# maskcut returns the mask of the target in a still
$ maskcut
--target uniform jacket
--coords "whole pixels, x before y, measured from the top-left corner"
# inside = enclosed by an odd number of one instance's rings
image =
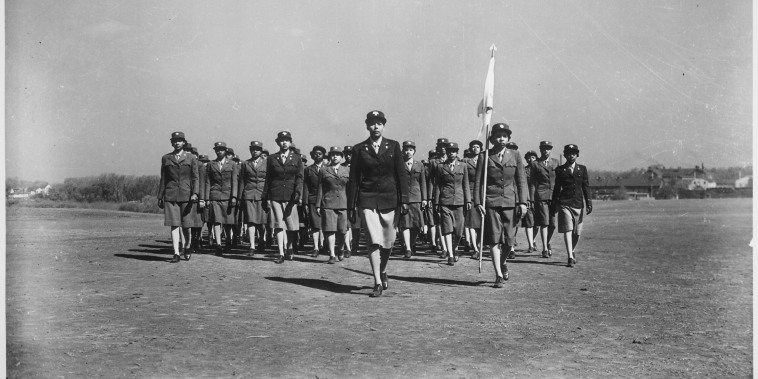
[[[376,154],[369,139],[354,146],[354,152],[351,164],[350,177],[347,188],[348,208],[386,209],[395,208],[401,204],[408,202],[408,185],[399,179],[400,172],[405,169],[399,142],[384,137]]]
[[[165,201],[176,202],[189,202],[192,194],[199,194],[200,189],[199,180],[199,162],[192,153],[183,152],[178,160],[173,153],[164,154],[161,159],[161,172],[157,198]]]
[[[495,150],[489,150],[489,156],[485,159],[485,153],[480,153],[477,164],[474,194],[474,205],[481,205],[483,200],[486,200],[485,207],[514,207],[518,204],[526,204],[526,199],[528,195],[528,189],[523,158],[516,150],[504,149],[503,162],[499,162]],[[487,171],[485,199],[482,199],[482,189],[484,185],[484,169],[487,163]]]
[[[555,171],[559,164],[558,160],[554,158],[550,158],[546,160],[535,160],[530,167],[530,177],[531,181],[530,188],[531,199],[534,201],[546,201],[551,200],[556,175]]]
[[[240,163],[240,178],[238,199],[243,200],[250,200],[257,201],[261,200],[266,178],[267,170],[267,159],[260,158],[256,165],[251,157],[250,159]]]
[[[280,151],[267,157],[267,174],[263,192],[263,200],[284,201],[295,201],[296,197],[301,198],[302,192],[304,169],[302,159],[300,155],[290,151],[286,161],[282,164]]]
[[[333,167],[325,166],[319,170],[319,185],[317,189],[315,203],[317,207],[328,209],[347,209],[347,198],[346,189],[350,174],[350,168],[340,165],[336,173]]]
[[[303,204],[317,204],[316,200],[319,183],[320,172],[328,165],[324,164],[319,168],[317,165],[313,164],[304,169],[303,194]]]
[[[199,188],[198,192],[199,200],[205,200],[205,193],[207,173],[207,164],[198,160],[198,166]]]
[[[471,158],[467,158],[461,161],[466,165],[468,175],[470,194],[470,198],[473,202],[474,185],[476,180],[476,167],[478,159],[476,160]]]
[[[232,197],[236,197],[238,192],[238,179],[239,175],[237,163],[230,159],[226,159],[226,161],[219,169],[219,162],[215,160],[207,163],[206,168],[206,175],[203,199],[214,201],[230,201]]]
[[[400,180],[408,184],[408,203],[419,203],[424,200],[428,200],[426,171],[423,165],[419,161],[414,161],[410,169],[404,161],[404,168],[400,174]]]
[[[448,163],[439,163],[436,169],[434,194],[435,204],[440,205],[459,206],[471,202],[467,166],[464,162],[456,161],[452,169]]]
[[[435,203],[436,200],[434,196],[435,185],[436,177],[436,173],[437,167],[440,163],[439,159],[436,158],[429,161],[427,168],[427,172],[426,173],[428,182],[427,185],[427,198]]]
[[[591,205],[591,201],[589,197],[590,190],[589,183],[589,176],[586,166],[576,163],[573,173],[570,170],[568,161],[555,170],[556,176],[552,196],[552,200],[554,204],[569,206],[574,208],[583,209],[583,199],[587,205]]]

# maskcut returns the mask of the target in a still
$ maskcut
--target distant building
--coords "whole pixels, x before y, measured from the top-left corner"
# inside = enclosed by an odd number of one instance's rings
[[[745,176],[738,179],[734,182],[734,187],[737,188],[752,188],[753,186],[752,180],[753,181],[752,175],[747,175],[749,176]]]
[[[680,188],[684,188],[690,190],[706,190],[712,188],[717,188],[717,182],[711,182],[703,178],[683,178],[678,182]]]

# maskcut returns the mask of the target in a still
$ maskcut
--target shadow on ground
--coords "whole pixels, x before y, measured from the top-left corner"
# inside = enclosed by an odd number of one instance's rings
[[[325,280],[319,279],[295,278],[269,277],[264,278],[268,280],[299,285],[315,289],[327,291],[335,293],[346,293],[358,295],[365,295],[361,293],[356,293],[353,291],[357,291],[367,289],[371,289],[371,287],[346,285],[340,284]]]

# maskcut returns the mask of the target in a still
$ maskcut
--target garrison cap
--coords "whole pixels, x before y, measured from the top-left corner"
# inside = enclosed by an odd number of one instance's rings
[[[223,142],[219,141],[214,143],[214,150],[218,150],[221,149],[226,150],[227,148],[227,146],[225,142]]]
[[[365,123],[369,126],[369,122],[373,120],[381,120],[383,124],[386,123],[386,119],[384,113],[378,110],[373,110],[375,111],[368,112],[366,118]]]
[[[281,140],[288,139],[291,141],[292,141],[292,137],[290,132],[288,131],[280,131],[277,135],[277,137],[275,141],[277,142]]]
[[[518,145],[514,142],[509,142],[505,144],[506,148],[513,150],[518,150]]]
[[[564,152],[574,151],[578,153],[579,153],[579,149],[577,145],[573,144],[569,144],[564,146]]]
[[[472,147],[473,145],[477,145],[481,148],[483,147],[483,143],[479,140],[473,140],[469,143],[469,147]]]
[[[528,158],[531,156],[535,156],[533,157],[537,158],[539,157],[537,153],[533,150],[529,150],[525,155],[524,158],[528,160]]]
[[[411,148],[416,149],[416,145],[413,141],[407,140],[409,141],[404,141],[402,144],[403,150],[406,147],[413,147]]]
[[[173,132],[171,135],[171,140],[177,139],[181,139],[186,141],[185,136],[186,135],[182,132]]]
[[[263,144],[259,141],[251,141],[249,147],[252,148],[258,148],[262,150],[263,148]]]
[[[318,145],[315,145],[312,149],[311,153],[318,151],[321,151],[323,155],[327,153],[326,149],[322,146]]]
[[[541,141],[539,147],[541,149],[546,149],[548,150],[553,148],[553,146],[551,142],[549,141]]]
[[[343,152],[347,154],[348,153],[352,154],[353,152],[353,146],[344,146],[343,151]]]
[[[459,149],[458,144],[455,142],[448,142],[445,147],[446,147],[447,150],[453,150],[458,151]]]
[[[332,146],[331,148],[330,146],[329,154],[330,156],[334,154],[338,154],[343,155],[343,149],[338,146]]]
[[[493,125],[491,129],[490,136],[494,135],[497,132],[505,132],[510,136],[512,132],[507,124],[503,123],[498,123],[494,125]]]

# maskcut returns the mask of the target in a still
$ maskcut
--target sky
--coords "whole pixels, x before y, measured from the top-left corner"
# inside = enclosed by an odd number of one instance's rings
[[[181,130],[201,154],[212,154],[213,142],[224,141],[246,160],[250,142],[257,139],[273,152],[278,131],[290,130],[294,143],[306,153],[314,146],[353,145],[367,138],[364,120],[368,111],[381,110],[387,115],[386,138],[416,141],[420,160],[441,136],[464,145],[478,136],[482,121],[476,114],[483,92],[492,43],[496,46],[493,122],[507,122],[521,151],[537,150],[540,140],[550,140],[559,152],[564,144],[580,145],[579,161],[592,170],[623,170],[661,164],[667,167],[723,167],[752,165],[752,1],[630,1],[626,0],[508,1],[359,1],[355,0],[199,1],[148,1],[6,0],[6,91],[5,132],[6,176],[57,183],[67,178],[113,173],[133,175],[159,175],[160,156],[171,151],[170,133]]]

